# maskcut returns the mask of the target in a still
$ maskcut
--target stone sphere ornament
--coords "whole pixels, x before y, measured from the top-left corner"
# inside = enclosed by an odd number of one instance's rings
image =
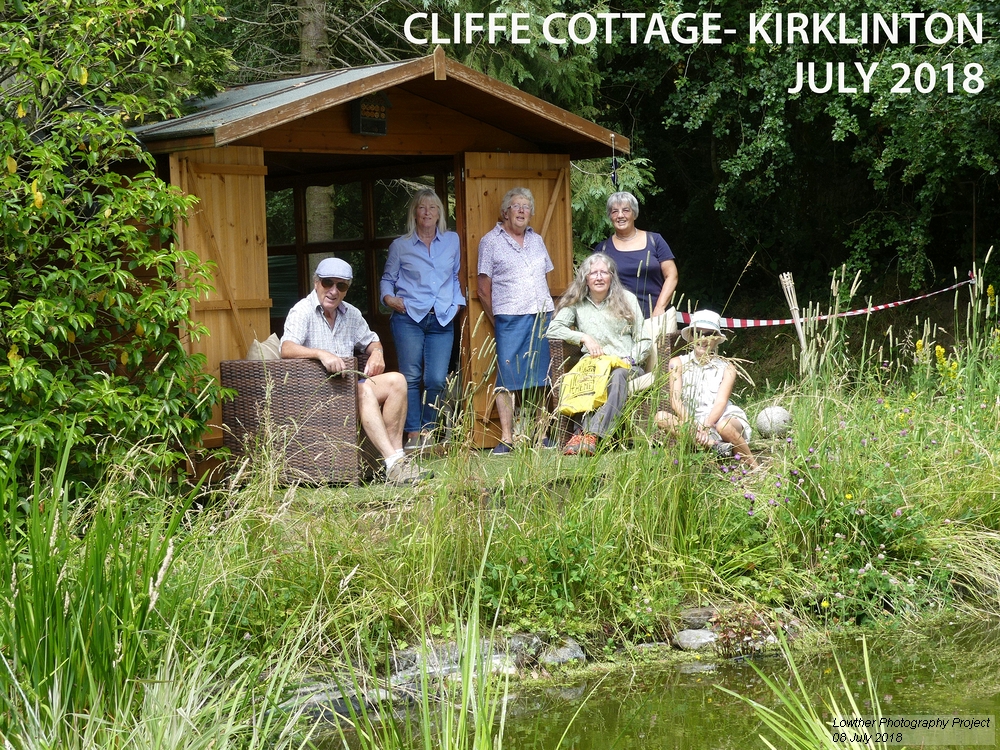
[[[787,435],[791,427],[792,417],[789,411],[780,406],[770,406],[762,410],[758,415],[756,421],[756,429],[761,436],[767,438],[781,438]]]

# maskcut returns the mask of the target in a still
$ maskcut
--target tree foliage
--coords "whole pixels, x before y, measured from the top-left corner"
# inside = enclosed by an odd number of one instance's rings
[[[778,272],[790,270],[819,290],[825,288],[830,270],[845,262],[877,279],[894,270],[916,287],[950,275],[956,260],[967,266],[973,249],[973,206],[976,201],[980,259],[998,227],[998,102],[995,72],[999,61],[996,6],[960,0],[925,9],[894,0],[851,0],[834,4],[821,0],[778,4],[764,0],[724,0],[711,4],[687,1],[674,3],[671,12],[721,12],[724,24],[738,31],[721,44],[675,45],[639,49],[620,46],[605,60],[603,101],[621,101],[640,153],[650,158],[664,190],[652,207],[668,236],[677,240],[684,291],[711,299],[725,296],[750,258],[755,258],[750,280],[773,282]],[[897,44],[769,43],[748,38],[748,19],[752,13],[844,14],[850,30],[857,31],[862,14],[914,12],[983,13],[984,43],[927,44],[922,31],[913,45],[907,31]],[[791,93],[799,63],[815,62],[822,82],[829,62],[835,75],[831,91]],[[853,63],[878,64],[871,91],[865,93]],[[969,64],[982,64],[982,89],[974,93],[963,88]],[[924,64],[921,86],[928,88],[929,68],[936,70],[936,84],[925,92],[916,89],[912,75]],[[899,62],[910,68],[909,94],[891,92],[902,74]],[[846,71],[845,91],[840,91],[836,77],[841,62]],[[953,71],[953,92],[948,92],[946,66]],[[685,266],[685,253],[698,257],[698,263]]]
[[[609,158],[578,161],[574,163],[571,182],[575,256],[580,260],[599,242],[609,236],[612,231],[606,209],[607,199],[614,192],[629,191],[640,201],[659,192],[648,160],[642,157],[626,160]]]
[[[151,159],[128,129],[132,122],[175,115],[195,76],[195,26],[210,23],[215,10],[197,1],[101,0],[37,0],[0,6],[0,109],[0,238],[0,462],[20,457],[33,465],[37,449],[52,466],[52,451],[67,438],[76,441],[73,476],[82,480],[100,469],[94,448],[103,442],[111,449],[153,437],[182,449],[198,440],[219,393],[214,380],[202,373],[203,359],[188,355],[183,341],[203,332],[188,319],[192,303],[207,287],[209,276],[194,255],[174,245],[173,225],[184,217],[191,201],[153,175]]]
[[[235,62],[226,77],[228,83],[242,83],[271,79],[317,69],[313,38],[305,45],[300,35],[304,20],[318,3],[325,22],[324,69],[333,69],[411,59],[431,53],[434,44],[413,44],[403,33],[406,18],[414,13],[439,14],[439,35],[454,39],[454,14],[498,12],[495,1],[487,0],[437,0],[433,3],[410,0],[308,0],[269,0],[263,3],[246,0],[223,0],[225,19],[209,33],[217,46],[231,52]],[[469,44],[459,32],[460,43],[445,45],[446,55],[470,67],[586,116],[594,116],[594,97],[601,78],[595,65],[596,49],[586,46],[539,43],[516,45],[500,40],[491,46],[480,34]],[[507,13],[526,12],[537,18],[556,11],[571,13],[591,9],[580,0],[522,0],[500,10]],[[422,25],[417,36],[428,36],[426,24]]]

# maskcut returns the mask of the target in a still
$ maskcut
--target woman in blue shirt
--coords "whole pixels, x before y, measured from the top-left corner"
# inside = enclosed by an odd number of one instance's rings
[[[432,431],[437,420],[439,400],[446,383],[454,338],[454,324],[459,307],[466,304],[459,282],[460,244],[458,234],[447,230],[444,205],[432,189],[422,189],[412,197],[408,210],[407,233],[391,243],[379,288],[383,303],[393,310],[390,322],[400,370],[407,382],[407,415],[404,427],[407,442],[412,445],[421,438],[421,432]]]

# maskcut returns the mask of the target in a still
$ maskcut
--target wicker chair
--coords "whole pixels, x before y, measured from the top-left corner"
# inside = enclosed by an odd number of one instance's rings
[[[636,401],[634,408],[628,409],[634,427],[647,434],[654,431],[653,417],[658,410],[669,410],[670,401],[668,367],[679,332],[664,332],[655,338],[655,363],[651,372],[647,373],[648,381],[643,387],[630,391],[630,401]],[[552,385],[552,402],[554,412],[559,398],[559,387],[563,375],[571,369],[580,358],[579,347],[557,340],[550,340],[550,381]],[[560,447],[568,440],[573,430],[573,421],[570,417],[556,413],[556,439]]]
[[[222,405],[224,429],[223,443],[237,455],[254,455],[272,451],[283,464],[282,481],[315,484],[357,484],[366,476],[374,462],[370,444],[359,429],[357,394],[357,370],[362,366],[355,358],[345,359],[349,370],[339,375],[330,375],[317,360],[234,360],[220,362],[220,380],[223,387],[236,389],[236,397]]]

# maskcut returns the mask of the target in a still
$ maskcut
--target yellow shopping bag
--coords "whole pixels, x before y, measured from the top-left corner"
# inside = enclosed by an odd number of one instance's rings
[[[592,411],[604,404],[607,398],[607,386],[613,369],[617,367],[630,367],[629,363],[618,357],[610,355],[603,355],[596,357],[583,357],[569,372],[565,373],[560,384],[558,412],[567,415]]]

